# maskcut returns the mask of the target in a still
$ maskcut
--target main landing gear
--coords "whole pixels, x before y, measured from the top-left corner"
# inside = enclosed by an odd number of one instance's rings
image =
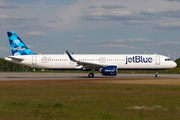
[[[155,77],[160,77],[160,74],[159,76],[158,71],[156,71]]]
[[[91,68],[91,73],[88,74],[89,79],[90,78],[93,78],[94,77],[94,73],[92,72],[95,72],[95,69]]]
[[[94,73],[89,73],[88,77],[91,78],[95,77],[94,76]]]

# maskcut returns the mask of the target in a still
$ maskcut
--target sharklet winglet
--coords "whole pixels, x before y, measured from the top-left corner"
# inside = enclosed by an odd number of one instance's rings
[[[78,61],[76,60],[71,56],[67,50],[66,49],[66,53],[67,53],[70,60],[76,62]]]

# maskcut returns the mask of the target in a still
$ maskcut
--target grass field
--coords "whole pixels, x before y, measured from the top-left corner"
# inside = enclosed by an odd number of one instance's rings
[[[143,119],[150,120],[171,120],[180,119],[180,79],[164,79],[160,78],[156,79],[128,79],[102,79],[94,80],[89,79],[79,80],[50,80],[28,81],[0,81],[0,119],[6,120],[7,119],[15,120],[20,119],[25,119],[29,120],[36,119],[59,119],[68,119],[70,120],[75,119],[79,120],[80,119],[86,120],[90,119],[96,120],[103,119],[107,120],[111,119],[124,120],[133,120],[131,119],[139,120]],[[150,82],[146,85],[146,80]],[[178,84],[170,84],[174,82]],[[163,81],[166,81],[164,85]],[[159,82],[163,82],[160,85]],[[167,81],[172,81],[168,83]]]

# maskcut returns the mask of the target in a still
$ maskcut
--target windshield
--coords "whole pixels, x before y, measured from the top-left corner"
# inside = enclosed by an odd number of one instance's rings
[[[164,60],[166,61],[168,61],[172,60],[168,58],[166,59]]]

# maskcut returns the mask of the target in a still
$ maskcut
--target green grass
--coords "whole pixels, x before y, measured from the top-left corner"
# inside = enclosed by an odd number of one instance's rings
[[[99,83],[95,84],[87,83],[75,84],[50,86],[46,85],[42,86],[29,85],[23,86],[4,86],[0,87],[0,119],[6,120],[7,119],[15,119],[13,120],[22,119],[44,119],[62,119],[60,120],[67,119],[71,120],[74,119],[80,120],[78,119],[90,119],[97,120],[102,119],[106,120],[113,119],[121,120],[119,119],[133,120],[131,119],[139,120],[143,119],[150,120],[169,120],[180,119],[180,86],[149,85],[137,85],[115,84]]]

